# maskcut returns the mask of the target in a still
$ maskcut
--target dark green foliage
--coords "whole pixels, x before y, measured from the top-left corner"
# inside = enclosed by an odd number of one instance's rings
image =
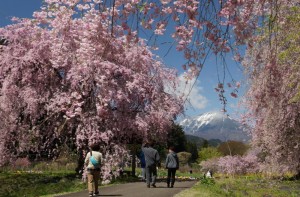
[[[215,180],[213,178],[209,178],[203,177],[202,179],[201,177],[201,182],[200,180],[201,184],[208,185],[214,185],[215,184]]]
[[[201,147],[203,147],[203,145],[205,141],[205,139],[203,138],[191,135],[185,135],[186,137],[187,142],[194,143],[199,150]]]
[[[187,142],[186,147],[186,151],[190,153],[191,153],[190,163],[191,162],[195,162],[198,158],[198,150],[196,144],[191,142]]]
[[[206,140],[205,139],[201,148],[205,148],[209,147],[208,141]]]
[[[210,146],[217,147],[218,146],[223,142],[219,139],[212,139],[208,140],[209,147]]]
[[[184,131],[180,125],[174,123],[171,129],[168,133],[168,137],[167,144],[168,147],[173,146],[175,147],[175,152],[181,152],[186,150],[186,146],[187,142]]]
[[[186,137],[187,142],[190,142],[195,143],[199,151],[203,146],[205,148],[209,146],[217,147],[218,145],[222,143],[222,141],[218,139],[213,139],[207,140],[203,138],[197,136],[189,135],[185,135]]]
[[[218,139],[215,139],[207,140],[203,138],[196,136],[189,135],[185,135],[184,131],[180,125],[174,123],[172,127],[168,133],[167,148],[174,145],[176,153],[177,152],[186,152],[191,153],[191,157],[190,158],[189,163],[197,161],[198,157],[198,151],[202,149],[200,148],[205,148],[213,146],[214,147],[218,146],[222,141]],[[165,153],[163,150],[163,146],[158,146],[155,148],[157,148],[159,152],[163,159],[165,157]]]
[[[155,148],[157,150],[160,156],[161,160],[161,162],[164,161],[168,152],[167,151],[167,146],[164,144],[156,144],[152,147]]]

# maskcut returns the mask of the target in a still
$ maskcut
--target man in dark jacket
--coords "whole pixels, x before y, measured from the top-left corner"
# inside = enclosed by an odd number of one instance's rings
[[[169,152],[166,159],[166,169],[168,169],[167,183],[167,187],[169,187],[173,188],[175,181],[175,177],[176,171],[179,167],[179,160],[177,155],[174,151],[174,147],[170,147],[169,150]],[[171,182],[171,186],[170,184]]]
[[[145,181],[146,181],[146,173],[145,169],[146,165],[145,157],[143,152],[142,150],[140,154],[140,158],[142,173],[142,180]]]
[[[150,182],[151,180],[151,185],[152,187],[156,187],[156,183],[157,169],[156,167],[160,160],[160,157],[157,150],[151,147],[153,146],[152,142],[146,142],[144,146],[143,145],[142,150],[144,154],[146,165],[145,167],[146,171],[146,179],[147,187],[150,188]]]

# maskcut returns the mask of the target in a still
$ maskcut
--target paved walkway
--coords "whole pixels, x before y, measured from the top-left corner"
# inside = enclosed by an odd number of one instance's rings
[[[175,182],[174,188],[167,188],[166,183],[164,182],[159,182],[156,184],[157,188],[148,188],[146,187],[146,183],[142,182],[129,183],[109,186],[105,187],[101,187],[99,191],[100,192],[100,196],[109,196],[136,197],[171,197],[183,190],[187,189],[194,185],[197,181],[183,181],[181,182]],[[85,191],[58,196],[61,197],[86,197],[88,196],[88,192],[86,189]]]

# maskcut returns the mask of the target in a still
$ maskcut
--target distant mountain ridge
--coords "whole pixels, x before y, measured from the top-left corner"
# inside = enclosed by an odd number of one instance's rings
[[[198,116],[190,118],[186,118],[180,121],[179,123],[187,135],[192,135],[200,137],[208,140],[213,139],[219,139],[222,141],[226,141],[230,140],[241,141],[246,142],[250,140],[250,136],[244,131],[245,127],[237,121],[227,116],[220,112],[209,112]]]

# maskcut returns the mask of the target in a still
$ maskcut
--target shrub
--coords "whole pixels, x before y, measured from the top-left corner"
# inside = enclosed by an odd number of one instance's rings
[[[183,166],[187,164],[188,164],[189,161],[191,157],[191,153],[185,152],[180,152],[178,153],[177,153],[179,161],[180,164],[178,165]]]
[[[18,158],[14,163],[13,161],[12,166],[14,169],[18,169],[23,170],[27,168],[31,165],[31,163],[28,158]]]
[[[219,172],[225,173],[228,174],[244,174],[246,170],[245,167],[247,166],[245,166],[241,157],[242,156],[224,156],[226,157],[219,158],[218,163]]]
[[[209,171],[207,170],[211,170],[213,172],[218,172],[218,162],[219,158],[211,158],[211,159],[204,161],[203,160],[200,164],[202,168],[202,171],[203,173]]]
[[[212,147],[206,147],[208,148],[204,148],[200,150],[198,154],[199,154],[199,158],[198,160],[199,164],[200,162],[208,160],[208,159],[220,157],[222,156],[222,152],[221,154],[217,149],[218,148]]]
[[[241,156],[227,156],[220,158],[219,157],[218,166],[219,172],[220,172],[233,175],[236,174],[243,175],[241,174],[251,173],[255,173],[259,171],[259,163],[256,156],[254,155],[249,154],[243,157]]]
[[[201,184],[208,185],[214,185],[215,184],[215,180],[211,178],[207,178],[203,177],[201,180]]]
[[[249,152],[247,155],[243,156],[235,155],[237,156],[228,156],[217,158],[212,158],[208,160],[204,161],[201,162],[201,165],[204,172],[210,169],[214,172],[218,172],[233,175],[240,174],[240,175],[248,173],[256,173],[260,171],[260,168],[262,163],[260,163],[258,158],[255,153],[256,152]]]
[[[197,163],[191,163],[190,166],[193,172],[193,173],[197,173],[201,172],[202,168],[201,170],[201,166]]]

